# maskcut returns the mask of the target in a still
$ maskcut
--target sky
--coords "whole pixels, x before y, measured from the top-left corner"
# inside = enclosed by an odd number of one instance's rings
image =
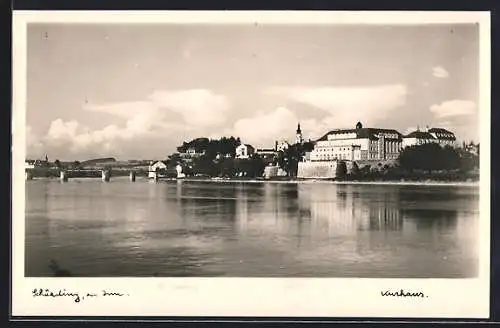
[[[444,127],[454,132],[459,140],[479,140],[478,102],[479,98],[479,26],[474,24],[393,26],[357,25],[287,25],[237,24],[233,25],[169,24],[132,25],[120,24],[37,24],[28,25],[27,100],[27,157],[72,160],[114,156],[118,159],[164,159],[183,142],[198,137],[236,136],[258,148],[272,148],[275,140],[294,141],[297,123],[300,122],[305,139],[317,139],[333,128],[353,128],[359,120],[366,127],[393,128],[405,134],[419,127]]]

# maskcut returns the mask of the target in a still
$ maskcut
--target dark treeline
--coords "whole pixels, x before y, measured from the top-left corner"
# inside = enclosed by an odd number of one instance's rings
[[[262,158],[255,154],[248,159],[236,159],[236,148],[241,145],[241,141],[239,137],[230,136],[232,137],[223,137],[219,139],[197,138],[183,144],[177,148],[178,153],[170,154],[166,160],[167,168],[167,173],[172,173],[174,168],[178,165],[182,165],[184,174],[191,176],[196,175],[215,177],[234,177],[241,174],[247,177],[258,177],[262,175],[266,164]],[[189,155],[189,150],[195,151],[195,154]]]
[[[303,144],[295,144],[291,146],[283,151],[277,151],[275,156],[267,157],[262,157],[257,154],[253,154],[249,159],[236,159],[236,149],[241,143],[241,138],[231,136],[218,139],[198,138],[185,142],[177,148],[178,153],[170,154],[166,160],[167,168],[167,172],[172,172],[172,169],[179,164],[183,166],[183,172],[189,175],[199,175],[215,177],[236,177],[240,176],[251,177],[261,177],[264,172],[265,166],[269,164],[277,164],[281,168],[290,176],[296,176],[297,172],[298,163],[306,151],[311,151],[315,145],[311,142],[307,142]],[[190,149],[197,153],[186,157],[186,155]]]
[[[265,165],[264,160],[257,155],[255,155],[248,159],[223,158],[216,160],[210,160],[203,156],[197,158],[189,165],[184,166],[184,172],[188,175],[198,175],[214,177],[236,177],[240,176],[251,177],[261,177],[264,171]]]
[[[439,170],[456,170],[461,168],[461,160],[460,153],[455,149],[449,146],[442,147],[435,143],[421,145],[408,147],[401,152],[399,158],[399,165],[403,168],[408,170],[411,172],[417,170],[425,171],[429,173]]]
[[[235,156],[235,150],[241,143],[240,138],[236,138],[232,136],[228,138],[223,137],[219,139],[199,138],[194,139],[188,142],[184,142],[181,146],[177,147],[177,151],[180,153],[186,153],[188,149],[192,149],[199,153],[205,153],[206,157],[213,160],[218,154]]]

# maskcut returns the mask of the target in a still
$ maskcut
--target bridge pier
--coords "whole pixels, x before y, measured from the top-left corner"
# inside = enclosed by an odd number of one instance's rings
[[[159,175],[157,171],[151,171],[149,175],[149,177],[153,179],[154,182],[158,182],[159,178]]]
[[[25,173],[25,179],[28,180],[32,180],[33,178],[33,172],[29,170],[26,170]]]
[[[67,172],[63,170],[61,170],[60,173],[60,181],[65,182],[69,181],[68,180]]]
[[[101,173],[102,177],[102,181],[107,182],[111,181],[110,180],[111,175],[111,171],[109,170],[102,170]]]
[[[136,173],[135,171],[131,171],[129,175],[129,178],[131,182],[135,182],[136,178]]]

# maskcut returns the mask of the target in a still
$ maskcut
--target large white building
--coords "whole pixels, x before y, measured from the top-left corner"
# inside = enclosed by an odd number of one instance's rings
[[[403,148],[404,148],[417,145],[421,145],[429,143],[436,143],[437,141],[435,137],[431,134],[423,131],[418,130],[410,133],[403,137]]]
[[[364,128],[359,121],[354,129],[342,129],[332,130],[316,141],[315,146],[309,156],[309,161],[352,160],[350,161],[369,160],[388,160],[397,158],[402,147],[402,135],[397,131],[393,129]]]
[[[434,128],[428,129],[428,128],[422,131],[419,129],[416,130],[403,137],[403,148],[404,148],[416,145],[420,145],[430,143],[437,143],[441,146],[454,146],[456,142],[456,138],[454,134],[446,129],[440,128]]]

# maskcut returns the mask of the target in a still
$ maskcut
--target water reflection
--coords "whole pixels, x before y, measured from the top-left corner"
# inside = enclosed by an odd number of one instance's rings
[[[423,230],[434,229],[438,231],[438,232],[455,230],[457,225],[457,210],[440,210],[414,209],[403,209],[402,213],[406,220],[414,224],[417,230]]]
[[[359,191],[351,186],[341,186],[335,190],[330,186],[324,186],[312,187],[307,185],[299,186],[300,194],[301,213],[308,213],[311,220],[321,227],[328,228],[329,235],[342,234],[356,234],[356,231],[373,230],[399,230],[403,229],[403,222],[401,214],[400,204],[397,193],[372,193],[362,196]]]
[[[379,277],[466,277],[477,275],[477,243],[478,191],[471,188],[423,187],[310,184],[166,182],[154,183],[120,181],[108,183],[90,181],[60,184],[55,181],[40,180],[27,182],[26,235],[26,274],[38,276],[50,275],[45,265],[53,258],[76,275],[90,276],[290,276]]]

